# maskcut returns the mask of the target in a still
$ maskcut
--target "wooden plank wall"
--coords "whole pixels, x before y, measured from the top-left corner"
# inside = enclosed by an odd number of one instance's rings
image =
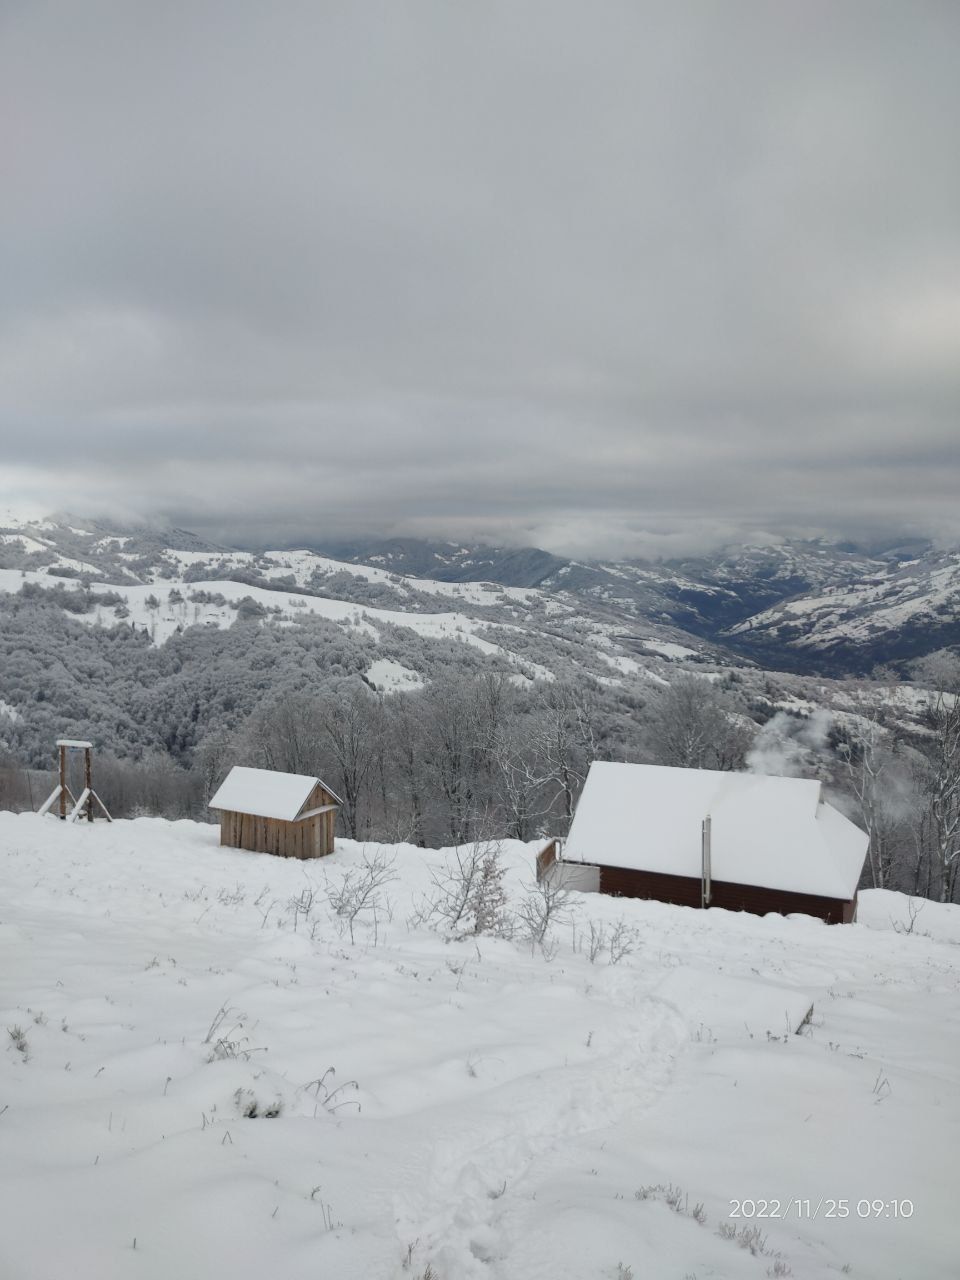
[[[737,911],[745,911],[760,915],[772,912],[786,914],[799,912],[820,918],[831,924],[849,923],[855,912],[855,903],[814,895],[713,881],[711,905]]]
[[[221,811],[221,845],[280,856],[307,859],[325,856],[333,852],[336,809],[299,822],[291,822],[228,811]]]
[[[305,812],[329,804],[339,804],[339,801],[328,791],[323,787],[322,783],[318,783],[315,787],[306,801],[301,807],[301,812]]]
[[[558,840],[553,840],[540,851],[536,857],[536,878],[538,882],[542,880],[543,876],[552,864],[557,860],[558,852]]]
[[[699,879],[619,868],[600,865],[600,893],[616,896],[647,898],[673,904],[699,908],[701,904],[701,885]]]
[[[856,916],[856,899],[846,901],[812,895],[774,890],[713,880],[711,906],[760,915],[772,912],[783,914],[799,912],[823,919],[828,923],[850,923]],[[646,898],[699,909],[701,905],[701,879],[604,866],[600,866],[600,892],[617,896]]]

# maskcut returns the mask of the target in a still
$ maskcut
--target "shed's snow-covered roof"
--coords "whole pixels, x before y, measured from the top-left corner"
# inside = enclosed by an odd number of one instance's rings
[[[234,766],[209,803],[210,808],[269,818],[291,821],[297,817],[315,787],[320,783],[336,801],[340,799],[317,777],[239,766]]]
[[[564,859],[700,879],[702,850],[701,831],[703,818],[711,816],[711,872],[714,880],[848,900],[855,894],[866,854],[868,838],[858,827],[821,799],[819,781],[750,774],[595,761],[592,765],[563,851]]]

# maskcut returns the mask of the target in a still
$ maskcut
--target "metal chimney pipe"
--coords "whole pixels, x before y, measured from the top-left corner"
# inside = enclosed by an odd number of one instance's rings
[[[703,908],[709,907],[712,895],[711,878],[711,828],[712,822],[711,817],[708,813],[702,823],[702,897],[701,904]]]

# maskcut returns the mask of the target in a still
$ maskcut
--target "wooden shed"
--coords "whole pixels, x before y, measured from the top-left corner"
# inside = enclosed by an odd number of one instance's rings
[[[867,852],[868,835],[823,799],[819,781],[763,775],[603,762],[593,763],[561,853],[555,842],[539,854],[537,876],[555,875],[571,888],[629,897],[639,897],[698,908],[719,907],[762,915],[769,912],[810,914],[833,924],[855,920],[858,886]]]
[[[238,766],[234,766],[209,803],[210,808],[220,812],[221,845],[300,859],[321,857],[333,853],[336,813],[342,802],[322,780],[316,777]]]

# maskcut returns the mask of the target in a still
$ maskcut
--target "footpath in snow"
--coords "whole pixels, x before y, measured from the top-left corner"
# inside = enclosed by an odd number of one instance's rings
[[[575,895],[547,957],[522,941],[484,936],[451,942],[414,916],[447,854],[399,846],[379,912],[356,920],[353,939],[327,899],[378,848],[345,841],[323,862],[297,863],[217,847],[217,827],[150,819],[89,827],[0,812],[0,1275],[6,1280],[184,1280],[336,1277],[340,1280],[619,1280],[857,1276],[874,1280],[954,1280],[960,1272],[960,1226],[955,1205],[960,1137],[960,909],[926,903],[917,915],[899,894],[865,893],[855,927]],[[511,907],[533,882],[533,846],[502,845]],[[610,939],[619,925],[624,955],[611,954]]]

